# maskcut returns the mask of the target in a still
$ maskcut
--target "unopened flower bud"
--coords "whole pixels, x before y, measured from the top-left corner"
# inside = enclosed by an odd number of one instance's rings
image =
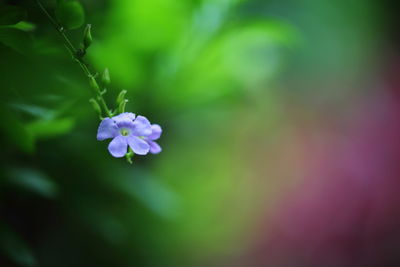
[[[91,28],[91,24],[87,24],[85,29],[84,30],[84,34],[83,43],[85,50],[91,45],[92,41]]]
[[[93,76],[89,76],[89,80],[90,86],[96,91],[94,92],[98,92],[100,89],[100,88],[96,80]]]
[[[102,113],[100,106],[96,100],[92,98],[92,99],[89,100],[89,101],[92,105],[92,106],[96,113],[98,113],[99,117],[101,117]]]
[[[116,100],[116,104],[119,105],[125,100],[125,96],[127,92],[127,90],[122,90],[119,94]]]
[[[105,84],[110,84],[111,80],[110,81],[110,76],[108,68],[105,68],[102,74],[102,82]]]
[[[118,110],[120,113],[124,113],[125,111],[125,109],[126,103],[129,101],[124,99],[123,101],[119,103]]]

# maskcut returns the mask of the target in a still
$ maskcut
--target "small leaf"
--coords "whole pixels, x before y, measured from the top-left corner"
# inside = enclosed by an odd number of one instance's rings
[[[84,22],[84,17],[85,17],[83,8],[80,2],[73,0],[69,1],[67,0],[63,0],[58,3],[57,7],[55,12],[57,19],[62,26],[68,29],[75,29],[81,27]]]
[[[17,23],[25,19],[26,17],[26,11],[16,6],[6,5],[4,6],[0,6],[0,25],[12,25]]]

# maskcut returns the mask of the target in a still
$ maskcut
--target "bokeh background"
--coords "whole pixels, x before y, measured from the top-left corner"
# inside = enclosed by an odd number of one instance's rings
[[[121,0],[81,1],[85,11],[85,23],[92,23],[94,40],[85,58],[98,71],[109,67],[112,83],[106,95],[111,103],[122,88],[128,91],[128,110],[143,115],[162,126],[164,131],[159,143],[164,150],[160,155],[135,156],[133,165],[109,155],[106,141],[96,141],[96,133],[99,121],[87,100],[92,97],[88,83],[78,65],[72,61],[55,30],[33,1],[4,1],[0,4],[22,7],[28,14],[23,23],[0,26],[0,107],[1,113],[0,243],[0,266],[157,266],[400,266],[400,96],[398,14],[395,1],[361,0]],[[77,45],[81,39],[81,28],[67,32]],[[50,13],[54,13],[55,1],[43,1]]]

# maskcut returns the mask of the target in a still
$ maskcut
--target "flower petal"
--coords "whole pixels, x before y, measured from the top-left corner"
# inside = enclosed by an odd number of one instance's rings
[[[126,112],[113,117],[111,118],[113,119],[118,122],[118,121],[123,120],[130,119],[128,120],[133,120],[135,119],[135,115],[134,113]]]
[[[113,117],[112,118],[115,122],[117,124],[118,128],[124,128],[133,129],[134,125],[133,126],[133,122],[135,118],[135,114],[126,112]]]
[[[133,151],[135,153],[141,155],[146,155],[149,151],[150,147],[149,144],[142,139],[138,137],[134,136],[129,136],[127,139],[130,147]]]
[[[152,133],[147,137],[151,140],[156,140],[161,136],[162,130],[160,126],[161,125],[155,124],[153,124],[151,125]]]
[[[101,141],[109,138],[113,138],[113,137],[117,136],[118,132],[117,126],[113,120],[109,118],[106,118],[102,120],[99,126],[97,134],[97,140]]]
[[[111,141],[108,147],[109,153],[110,151],[111,155],[117,158],[124,157],[127,152],[127,146],[128,146],[126,137],[121,136],[117,136]]]
[[[152,132],[151,125],[147,118],[146,118],[143,116],[137,116],[133,123],[134,124],[132,134],[136,136],[147,136],[151,134]]]
[[[148,140],[150,141],[147,141],[150,146],[150,153],[154,154],[158,154],[159,153],[162,151],[161,147],[156,142],[152,141]]]

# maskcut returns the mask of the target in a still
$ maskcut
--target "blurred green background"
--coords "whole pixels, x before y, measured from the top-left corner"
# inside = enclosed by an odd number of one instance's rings
[[[92,97],[90,88],[78,65],[72,61],[55,30],[33,1],[1,1],[2,6],[18,6],[27,11],[24,23],[0,26],[1,166],[0,193],[0,266],[236,266],[233,262],[249,248],[257,235],[257,228],[274,204],[280,193],[302,175],[301,148],[295,145],[301,133],[294,130],[316,121],[329,122],[322,114],[341,117],[368,91],[372,73],[378,68],[385,33],[384,6],[381,1],[259,0],[111,0],[81,1],[85,11],[85,23],[91,23],[94,41],[85,58],[93,68],[99,71],[109,67],[112,83],[106,96],[111,103],[122,88],[128,90],[128,110],[145,116],[162,126],[164,131],[159,143],[164,150],[160,155],[135,156],[133,166],[108,154],[107,143],[95,140],[99,120],[87,100]],[[80,42],[83,28],[66,32],[76,44]],[[43,1],[50,13],[54,13],[55,1]]]

